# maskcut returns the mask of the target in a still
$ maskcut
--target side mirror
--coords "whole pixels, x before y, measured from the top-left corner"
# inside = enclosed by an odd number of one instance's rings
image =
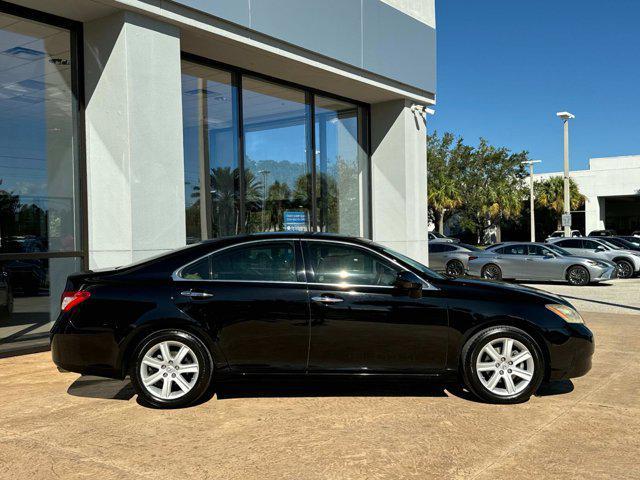
[[[596,247],[595,251],[598,252],[602,252],[606,250],[603,246],[599,246],[597,247]]]
[[[394,287],[399,290],[409,293],[407,294],[412,298],[421,298],[422,296],[423,283],[416,275],[411,272],[407,271],[402,271],[397,274],[397,277],[394,283]]]

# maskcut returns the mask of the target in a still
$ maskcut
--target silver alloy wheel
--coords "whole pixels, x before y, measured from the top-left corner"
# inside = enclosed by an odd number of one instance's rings
[[[152,346],[145,352],[140,365],[140,375],[143,385],[150,394],[164,400],[171,400],[179,398],[191,391],[197,382],[200,366],[196,356],[192,349],[182,342],[171,340],[158,343]]]
[[[520,341],[504,337],[491,340],[483,347],[476,361],[476,373],[483,386],[492,393],[499,396],[511,396],[520,393],[530,384],[534,374],[534,360],[530,351]]]

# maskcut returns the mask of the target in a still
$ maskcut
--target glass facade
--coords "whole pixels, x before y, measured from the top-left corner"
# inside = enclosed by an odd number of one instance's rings
[[[368,115],[366,106],[315,93],[306,89],[224,68],[214,68],[198,62],[184,60],[182,90],[184,123],[185,191],[187,242],[236,234],[272,231],[326,231],[358,236],[368,236],[368,184],[369,160],[366,143]],[[200,196],[204,183],[210,191],[206,197]]]
[[[80,230],[76,98],[74,91],[74,58],[72,32],[67,29],[0,12],[0,139],[0,354],[47,341],[49,328],[59,311],[59,300],[68,275],[81,268],[81,235]]]

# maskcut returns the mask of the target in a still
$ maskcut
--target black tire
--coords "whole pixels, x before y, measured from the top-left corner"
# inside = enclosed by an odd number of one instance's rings
[[[481,331],[468,340],[462,350],[460,361],[463,379],[466,386],[476,397],[485,402],[501,404],[511,404],[525,402],[536,392],[544,378],[546,365],[539,345],[531,336],[522,330],[509,326],[494,326]],[[476,362],[486,344],[500,338],[509,338],[521,343],[530,352],[533,363],[533,373],[528,385],[518,392],[512,395],[504,394],[496,394],[483,385],[479,377],[479,373],[476,368]],[[500,375],[496,371],[493,375]]]
[[[499,266],[495,264],[491,263],[484,266],[481,271],[481,277],[485,279],[498,280],[502,280],[502,272]]]
[[[616,260],[617,268],[617,272],[618,278],[626,279],[632,277],[634,273],[634,267],[630,261],[624,259]]]
[[[139,401],[144,405],[157,408],[179,408],[191,405],[203,396],[211,383],[213,375],[213,361],[210,351],[198,337],[186,331],[175,329],[158,331],[144,338],[136,349],[131,362],[130,376],[132,384],[138,396]],[[199,367],[198,375],[192,388],[186,393],[176,399],[164,399],[155,395],[144,386],[141,374],[142,359],[146,353],[156,345],[166,341],[180,342],[190,348],[195,356]]]
[[[567,280],[570,285],[577,286],[587,286],[590,282],[590,275],[588,271],[585,267],[578,265],[570,267],[567,271]]]
[[[446,265],[446,273],[451,276],[458,277],[464,275],[465,271],[463,263],[459,260],[450,260]]]

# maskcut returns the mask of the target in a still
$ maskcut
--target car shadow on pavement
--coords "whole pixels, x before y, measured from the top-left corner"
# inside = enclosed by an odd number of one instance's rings
[[[97,398],[119,400],[130,400],[135,394],[133,387],[128,379],[122,380],[111,379],[100,377],[83,375],[74,381],[68,388],[67,393],[74,396],[89,398]]]
[[[443,384],[417,379],[343,378],[276,378],[257,379],[226,379],[215,384],[194,406],[210,401],[215,396],[217,400],[223,400],[247,398],[279,398],[328,397],[423,397],[446,398],[452,396],[472,402],[481,402],[461,385],[448,383]],[[129,380],[117,380],[92,376],[81,376],[69,386],[67,393],[74,396],[89,398],[97,398],[128,401],[135,396],[135,392]],[[569,380],[545,383],[536,391],[536,396],[549,396],[570,393],[574,388],[573,383]]]

